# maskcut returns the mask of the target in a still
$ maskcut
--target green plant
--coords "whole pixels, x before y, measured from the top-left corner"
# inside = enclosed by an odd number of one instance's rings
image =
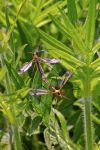
[[[96,31],[95,22],[99,23],[99,13],[98,8],[99,2],[95,2],[95,0],[89,1],[74,1],[58,0],[60,1],[52,0],[47,1],[45,0],[39,0],[29,1],[25,0],[21,2],[18,0],[14,1],[0,1],[0,13],[1,17],[0,26],[0,61],[1,65],[0,72],[0,118],[1,116],[0,125],[1,130],[0,133],[0,149],[14,149],[18,150],[25,149],[36,149],[36,150],[49,148],[47,149],[58,149],[79,150],[84,149],[84,136],[87,150],[99,147],[100,134],[99,127],[100,123],[99,114],[100,110],[99,99],[99,80],[100,70],[99,66],[100,62],[99,55],[100,42],[97,42],[99,36],[98,32],[99,28],[98,25]],[[34,52],[37,45],[42,45],[42,47],[50,53],[44,53],[44,57],[56,57],[61,59],[61,64],[55,65],[51,68],[49,72],[47,67],[43,64],[42,64],[48,79],[55,87],[56,83],[56,74],[58,80],[63,78],[56,73],[58,72],[63,72],[64,68],[68,69],[73,73],[73,77],[64,87],[66,98],[58,98],[57,103],[55,99],[52,95],[48,95],[37,98],[29,95],[30,90],[46,86],[41,80],[41,77],[36,68],[34,67],[26,73],[22,75],[19,75],[17,69],[25,62],[31,60],[31,56],[29,52],[33,50]],[[79,90],[75,92],[74,88],[78,88]],[[44,45],[40,41],[40,36]],[[83,123],[84,125],[84,133],[83,130]],[[88,15],[86,14],[88,9]],[[93,133],[95,128],[95,134]],[[96,144],[94,146],[94,140]],[[93,107],[93,110],[90,108]]]
[[[66,68],[72,70],[73,74],[77,77],[74,81],[78,82],[79,85],[80,83],[81,95],[81,100],[83,112],[84,120],[84,133],[86,148],[86,150],[93,150],[94,148],[94,135],[92,121],[92,108],[91,108],[93,104],[93,94],[94,86],[95,84],[99,84],[100,68],[99,69],[100,62],[100,58],[97,57],[95,60],[93,59],[100,45],[100,43],[96,43],[95,47],[94,45],[94,41],[96,14],[96,1],[94,0],[89,3],[89,5],[88,14],[86,20],[82,26],[81,24],[78,28],[76,25],[76,18],[75,20],[71,17],[73,17],[73,13],[72,11],[72,15],[69,9],[70,14],[69,19],[67,16],[65,12],[61,11],[61,16],[63,19],[63,23],[57,19],[58,18],[50,14],[50,17],[53,22],[57,28],[59,32],[61,32],[66,38],[66,40],[70,41],[70,45],[68,47],[64,44],[53,37],[46,33],[41,30],[38,30],[43,42],[51,55],[54,57],[60,58],[60,56],[62,60],[61,62]],[[73,4],[74,10],[76,10],[75,8],[74,2]],[[75,15],[74,16],[77,16],[75,11]]]

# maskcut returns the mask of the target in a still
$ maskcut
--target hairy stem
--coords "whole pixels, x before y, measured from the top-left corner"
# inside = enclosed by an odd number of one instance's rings
[[[85,105],[84,110],[84,118],[85,132],[85,138],[86,146],[86,150],[93,150],[93,135],[92,130],[93,132],[92,127],[92,123],[91,116],[92,118],[91,107],[91,98],[87,98],[89,99],[84,99],[85,101],[84,107]]]
[[[91,102],[92,104],[91,90],[90,91],[91,87],[90,87],[89,72],[87,75],[87,78],[84,85],[84,123],[85,129],[84,127],[85,131],[85,138],[86,146],[86,150],[93,150],[93,136],[92,121],[92,117],[91,106],[92,108]]]

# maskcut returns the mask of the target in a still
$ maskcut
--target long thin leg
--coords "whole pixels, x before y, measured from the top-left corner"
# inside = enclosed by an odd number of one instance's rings
[[[65,77],[60,86],[60,89],[62,89],[62,88],[66,83],[66,81],[67,83],[70,78],[71,78],[72,74],[72,73],[68,71],[65,73]]]
[[[41,65],[38,61],[36,61],[37,67],[42,77],[42,79],[52,90],[56,90],[55,89],[48,81],[45,76],[44,71]]]

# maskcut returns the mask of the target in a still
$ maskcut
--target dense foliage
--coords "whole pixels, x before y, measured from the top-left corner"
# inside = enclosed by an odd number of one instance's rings
[[[100,150],[100,104],[99,100],[100,96],[100,41],[100,0],[30,0],[8,0],[4,1],[0,0],[0,149],[5,150],[41,150],[85,150]],[[60,86],[65,78],[65,71],[72,73],[71,77],[61,89],[63,95],[55,94],[53,92],[48,84],[44,82],[37,64],[34,60],[32,67],[22,74],[18,74],[19,70],[23,65],[32,60],[32,53],[34,53],[38,50],[38,55],[42,58],[51,58],[49,59],[55,58],[60,60],[60,62],[56,64],[50,65],[47,63],[39,62],[43,68],[47,80],[54,88],[59,89]],[[50,93],[39,96],[31,96],[29,92],[35,89],[46,89]]]

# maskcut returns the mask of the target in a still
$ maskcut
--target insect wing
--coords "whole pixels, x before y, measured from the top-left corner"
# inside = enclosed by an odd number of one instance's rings
[[[30,92],[31,97],[32,96],[39,96],[47,94],[50,94],[50,91],[45,89],[37,89]]]
[[[41,61],[45,62],[46,63],[55,64],[60,62],[60,60],[55,58],[52,59],[48,58],[44,58],[42,59],[41,57]]]
[[[32,61],[28,62],[17,72],[20,74],[21,74],[27,71],[32,65]]]

